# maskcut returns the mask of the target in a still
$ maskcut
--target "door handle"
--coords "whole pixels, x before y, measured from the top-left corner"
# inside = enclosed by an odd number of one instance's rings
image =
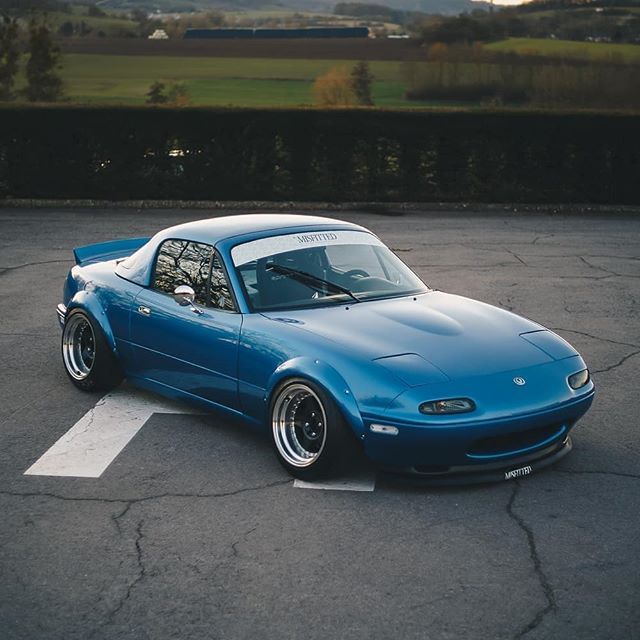
[[[151,309],[145,306],[139,306],[137,310],[137,312],[145,316],[150,316],[151,314]]]

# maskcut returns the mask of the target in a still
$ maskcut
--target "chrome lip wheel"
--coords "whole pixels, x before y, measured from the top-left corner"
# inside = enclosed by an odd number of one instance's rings
[[[314,391],[304,384],[296,383],[284,388],[275,400],[272,413],[272,427],[275,443],[279,452],[289,465],[299,468],[311,466],[320,456],[326,443],[326,415],[321,401]]]
[[[62,353],[65,366],[69,374],[76,380],[84,380],[90,373],[94,363],[95,355],[95,338],[92,326],[83,314],[78,314],[72,316],[65,325],[62,340]]]

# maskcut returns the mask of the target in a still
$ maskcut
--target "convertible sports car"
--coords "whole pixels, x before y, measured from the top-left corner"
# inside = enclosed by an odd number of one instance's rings
[[[440,484],[518,478],[559,459],[571,450],[570,430],[591,405],[595,389],[583,359],[566,341],[532,321],[480,302],[430,289],[370,231],[354,224],[326,218],[291,215],[242,215],[192,222],[165,229],[151,238],[124,239],[74,249],[76,263],[66,280],[58,315],[62,328],[62,359],[72,383],[84,390],[109,389],[126,377],[136,384],[168,396],[195,401],[212,409],[220,409],[269,429],[278,459],[293,476],[308,480],[340,472],[360,450],[381,467]]]

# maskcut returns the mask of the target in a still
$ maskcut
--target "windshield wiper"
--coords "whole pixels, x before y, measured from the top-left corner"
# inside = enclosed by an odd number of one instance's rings
[[[273,263],[266,266],[265,269],[289,276],[302,282],[314,285],[321,285],[336,292],[342,293],[348,296],[357,302],[362,302],[355,294],[345,287],[305,272]]]

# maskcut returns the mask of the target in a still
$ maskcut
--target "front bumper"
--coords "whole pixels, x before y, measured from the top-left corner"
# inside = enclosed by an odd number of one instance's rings
[[[363,443],[366,456],[381,468],[417,478],[437,480],[447,478],[460,482],[490,481],[504,479],[503,473],[535,463],[536,468],[550,464],[571,450],[570,431],[593,403],[594,390],[592,385],[583,395],[561,405],[519,415],[509,415],[485,421],[433,421],[409,424],[387,419],[383,421],[369,416],[364,420],[367,430]],[[371,423],[395,426],[395,435],[372,432]]]
[[[66,318],[67,310],[66,306],[63,304],[58,304],[56,308],[56,312],[59,324],[60,324],[61,328],[63,328],[65,323]]]
[[[462,485],[508,481],[529,475],[557,462],[569,453],[572,449],[572,442],[570,437],[566,436],[563,440],[536,452],[505,461],[485,464],[453,466],[442,472],[435,472],[419,473],[414,467],[402,468],[381,468],[384,472],[397,477],[401,477],[403,481],[418,485],[439,486]]]

